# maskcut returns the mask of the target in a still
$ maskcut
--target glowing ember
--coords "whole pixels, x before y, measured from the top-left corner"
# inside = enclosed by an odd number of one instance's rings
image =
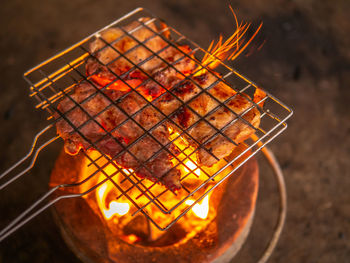
[[[140,238],[133,234],[126,236],[127,241],[130,243],[134,243],[140,239]]]
[[[198,176],[200,176],[201,171],[200,170],[197,165],[193,162],[189,160],[185,162],[185,165],[190,169]],[[186,168],[184,168],[184,171],[187,173],[191,172]]]
[[[129,175],[133,173],[133,170],[131,169],[122,169],[125,174]]]

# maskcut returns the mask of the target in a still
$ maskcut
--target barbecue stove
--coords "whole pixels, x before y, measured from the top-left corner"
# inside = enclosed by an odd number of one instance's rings
[[[55,131],[55,122],[62,120],[70,124],[74,132],[89,142],[89,148],[75,156],[67,155],[63,150],[57,160],[50,179],[50,190],[1,231],[1,241],[46,208],[53,206],[54,217],[66,241],[81,259],[86,262],[228,262],[240,248],[248,234],[254,213],[259,177],[258,166],[254,155],[262,149],[275,169],[282,196],[282,209],[285,205],[285,196],[280,169],[270,152],[264,146],[275,138],[287,127],[286,121],[293,112],[279,100],[221,61],[218,53],[206,51],[147,10],[138,8],[109,25],[25,73],[24,77],[30,85],[30,96],[38,101],[36,108],[46,110],[51,124],[39,132],[28,155],[1,175],[1,179],[9,174],[17,167],[32,157],[31,164],[19,174],[13,176],[2,184],[2,189],[31,169],[40,151],[59,138],[56,134],[41,145],[36,145],[38,139]],[[121,75],[114,74],[114,80],[101,88],[96,86],[95,74],[86,73],[86,64],[89,59],[97,59],[96,54],[89,49],[89,44],[97,39],[104,41],[104,48],[113,49],[122,58],[132,64],[132,68],[125,72],[124,76],[137,69],[147,76],[147,81],[158,82],[150,73],[143,70],[142,65],[155,58],[166,64],[165,69],[175,70],[185,80],[192,81],[198,72],[212,72],[214,67],[217,81],[223,82],[234,90],[235,96],[242,96],[251,102],[251,107],[239,114],[232,112],[236,117],[229,123],[241,122],[253,129],[255,134],[239,145],[225,134],[226,126],[215,130],[209,141],[221,136],[236,145],[233,152],[210,167],[198,165],[195,156],[204,145],[196,141],[196,147],[189,146],[185,139],[191,136],[188,129],[171,129],[171,142],[177,149],[176,154],[169,150],[169,145],[163,145],[155,155],[164,150],[173,156],[173,164],[180,172],[181,188],[175,191],[147,178],[140,178],[134,169],[122,167],[116,161],[118,156],[110,157],[100,150],[98,142],[85,138],[81,128],[87,123],[78,126],[73,124],[68,116],[69,112],[61,112],[57,106],[63,99],[70,99],[79,109],[84,110],[80,103],[73,100],[71,95],[77,84],[89,83],[96,88],[94,94],[104,95],[104,90],[121,81],[129,90],[144,98],[145,104],[162,113],[157,107],[156,101],[145,96]],[[149,57],[137,63],[131,61],[127,54],[118,52],[113,46],[118,39],[111,43],[103,40],[101,33],[110,28],[117,28],[123,31],[123,37],[127,36],[137,43],[129,52],[141,47],[150,53]],[[136,39],[132,33],[143,28],[152,31],[152,38],[158,37],[168,45],[155,53],[147,45],[148,39],[142,42]],[[144,132],[136,141],[124,147],[123,151],[132,154],[130,148],[148,135],[157,141],[152,133],[161,123],[172,122],[171,115],[164,115],[161,122],[150,129],[144,129],[134,120],[137,113],[129,114],[124,112],[127,116],[126,121],[135,122]],[[201,120],[212,126],[206,117],[225,106],[230,100],[219,101],[210,94],[210,86],[200,91],[217,101],[217,106],[205,116],[199,116],[193,127]],[[285,210],[282,210],[276,232],[263,259],[267,258],[276,243],[283,224]],[[185,74],[174,66],[181,60],[189,60],[197,66],[195,71]],[[175,61],[165,61],[160,54],[170,46],[183,55]],[[254,127],[244,117],[254,109],[258,109],[260,116],[260,126]],[[124,26],[138,20],[140,25],[127,32]],[[182,106],[191,109],[191,103],[198,95],[185,102],[179,100]],[[262,95],[257,102],[252,99],[258,90]],[[96,117],[85,112],[89,117],[87,122],[96,122]],[[176,98],[170,88],[160,96],[170,94]],[[161,30],[154,31],[150,24],[157,24]],[[244,46],[240,41],[242,37],[237,33],[237,45]],[[139,165],[147,169],[144,161]],[[106,131],[106,136],[111,136],[110,131]],[[117,102],[110,103],[118,107]],[[180,47],[187,46],[186,51]],[[139,20],[144,17],[148,20]]]

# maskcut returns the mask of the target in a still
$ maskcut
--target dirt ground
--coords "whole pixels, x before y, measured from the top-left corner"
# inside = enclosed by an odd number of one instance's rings
[[[234,21],[228,7],[229,1],[240,18],[258,25],[260,21],[264,22],[263,28],[257,39],[259,43],[266,40],[261,50],[244,55],[232,63],[235,68],[279,98],[294,109],[294,115],[290,121],[288,129],[270,145],[280,162],[284,172],[288,191],[288,212],[286,224],[278,245],[269,262],[350,262],[350,174],[349,170],[350,144],[350,31],[350,0],[331,1],[301,0],[240,0],[224,1],[170,0],[166,1],[154,0],[146,3],[139,1],[102,1],[80,0],[72,1],[13,0],[1,2],[0,15],[1,26],[0,37],[0,137],[0,171],[4,170],[27,152],[36,133],[48,124],[44,114],[33,108],[34,102],[28,97],[29,89],[21,75],[28,69],[109,23],[124,14],[139,6],[146,7],[203,47],[207,47],[212,39],[218,38],[219,34],[229,35],[234,30]],[[45,212],[36,218],[0,244],[0,262],[80,262],[62,240],[49,212]],[[46,190],[49,174],[63,142],[58,142],[41,152],[34,170],[6,191],[0,191],[0,229],[14,216]],[[259,158],[262,172],[258,207],[252,232],[245,247],[233,262],[254,262],[261,253],[271,232],[278,205],[274,183],[263,160]]]

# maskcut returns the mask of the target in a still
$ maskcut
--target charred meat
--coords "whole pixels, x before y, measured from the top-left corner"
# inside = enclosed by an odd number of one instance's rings
[[[76,86],[73,93],[62,100],[58,106],[58,111],[65,117],[60,119],[60,114],[55,115],[58,120],[56,125],[58,134],[65,140],[65,152],[73,155],[78,153],[80,149],[86,150],[94,148],[114,159],[118,164],[125,168],[132,168],[138,176],[142,178],[146,178],[152,181],[161,183],[171,190],[175,190],[180,188],[180,172],[172,166],[171,159],[174,153],[174,148],[168,138],[169,136],[166,125],[157,125],[161,120],[161,116],[156,110],[146,103],[142,97],[133,92],[128,93],[125,97],[125,92],[107,89],[101,90],[100,87],[87,83],[83,83]],[[128,117],[134,114],[133,118]]]
[[[156,105],[161,109],[164,114],[172,116],[172,120],[183,130],[187,131],[185,136],[188,142],[195,148],[199,148],[197,151],[197,163],[200,165],[211,166],[221,159],[229,155],[237,145],[251,136],[260,123],[260,112],[248,95],[242,94],[238,94],[211,72],[207,72],[199,76],[194,77],[190,80],[181,81],[174,85],[171,90],[173,95],[168,93],[161,97],[157,101]]]
[[[145,18],[127,26],[124,30],[131,32],[132,37],[126,36],[123,30],[113,28],[102,32],[103,41],[99,39],[92,43],[90,47],[92,53],[97,52],[97,59],[100,63],[91,59],[87,65],[87,71],[91,74],[95,74],[91,69],[98,68],[97,73],[103,77],[104,85],[108,84],[119,89],[130,90],[123,84],[115,84],[115,74],[123,76],[128,70],[133,69],[123,80],[128,84],[137,86],[136,90],[143,96],[154,103],[166,116],[170,115],[175,124],[167,123],[174,129],[186,130],[186,138],[189,143],[196,148],[201,145],[197,152],[197,161],[199,165],[211,166],[221,159],[230,154],[236,145],[248,138],[260,124],[260,113],[248,95],[238,94],[231,88],[219,79],[218,74],[211,72],[205,72],[198,76],[189,77],[188,73],[196,72],[197,65],[187,57],[171,66],[167,65],[183,55],[175,47],[167,47],[167,42],[159,36],[154,34],[158,29],[152,22],[145,27],[149,19]],[[137,41],[144,43],[149,49],[139,45]],[[151,53],[159,51],[159,57]],[[98,83],[102,82],[97,78],[93,78]],[[109,68],[101,66],[101,64],[109,65]],[[112,43],[107,48],[105,43]],[[138,68],[133,65],[140,63]],[[152,79],[145,75],[152,75]],[[191,51],[187,50],[185,54]]]
[[[169,139],[169,129],[184,133],[184,138],[196,151],[198,165],[212,166],[219,160],[231,154],[236,146],[251,136],[260,125],[260,112],[256,104],[264,95],[257,90],[253,98],[237,92],[220,79],[219,74],[209,70],[203,70],[194,60],[189,47],[175,44],[170,41],[165,26],[158,28],[150,18],[143,18],[123,27],[110,28],[101,32],[99,37],[90,44],[91,57],[86,64],[87,75],[95,84],[85,82],[76,86],[73,93],[62,100],[58,106],[57,123],[57,131],[65,141],[65,151],[74,155],[81,149],[95,148],[103,154],[108,155],[124,168],[132,168],[139,177],[161,183],[173,191],[180,188],[180,173],[174,166],[171,161],[177,154],[176,148]]]
[[[90,44],[90,52],[93,56],[88,60],[86,65],[87,73],[95,82],[102,86],[109,85],[110,88],[127,91],[132,88],[136,88],[149,81],[148,76],[155,74],[163,69],[168,68],[170,63],[178,71],[184,74],[188,74],[192,72],[196,66],[193,59],[188,55],[191,51],[188,46],[184,46],[172,44],[168,39],[167,31],[158,27],[148,18],[142,18],[122,28],[112,28],[102,31],[100,37]],[[165,92],[164,88],[158,86],[158,91],[151,94],[143,93],[142,88],[140,91],[145,97],[151,100]],[[164,34],[158,35],[160,31]]]

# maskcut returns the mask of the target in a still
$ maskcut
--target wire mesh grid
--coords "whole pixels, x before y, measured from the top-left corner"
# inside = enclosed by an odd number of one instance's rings
[[[38,102],[35,108],[47,110],[49,119],[53,124],[62,121],[66,122],[73,128],[73,132],[89,143],[85,150],[96,150],[91,155],[89,151],[81,152],[85,155],[87,171],[84,177],[73,184],[59,186],[60,188],[75,187],[80,189],[80,193],[61,197],[66,198],[85,195],[95,190],[107,181],[112,182],[117,192],[117,200],[128,200],[133,206],[133,214],[141,212],[160,230],[168,229],[222,182],[287,127],[286,121],[292,114],[291,109],[264,90],[265,95],[259,102],[251,99],[260,87],[220,61],[216,60],[215,72],[210,68],[210,64],[202,65],[203,57],[210,54],[180,33],[143,8],[138,8],[130,13],[25,73],[24,77],[30,85],[31,97],[35,97]],[[203,148],[212,158],[220,159],[204,146],[205,144],[220,136],[231,143],[237,145],[224,131],[239,120],[255,130],[255,139],[249,139],[239,145],[234,154],[220,161],[212,167],[196,165],[196,154]],[[190,83],[200,91],[185,102],[172,89],[168,89],[151,73],[146,70],[144,66],[153,60],[161,61],[163,67],[157,72],[175,71],[182,79],[179,83]],[[174,166],[156,180],[150,181],[136,175],[142,169],[152,172],[148,164],[164,152],[174,160]],[[183,128],[174,119],[179,110],[166,115],[156,104],[167,96],[171,96],[178,104],[180,109],[188,111],[194,116],[195,120],[189,127]],[[126,117],[112,129],[108,129],[95,119],[111,108],[117,109]],[[136,139],[127,144],[120,142],[112,133],[130,123],[142,132]],[[147,160],[139,160],[132,148],[139,144],[148,137],[158,145],[157,149]],[[174,191],[158,184],[173,169],[181,170],[181,189]],[[147,107],[161,116],[160,121],[151,127],[146,128],[135,119]],[[219,129],[207,119],[222,108],[234,115],[234,119]],[[210,91],[218,82],[223,82],[234,90],[235,95],[223,101],[213,96]],[[215,102],[216,106],[204,115],[199,114],[193,103],[196,98],[204,94]],[[96,114],[92,116],[83,105],[94,99],[98,94],[108,101],[108,105]],[[238,115],[227,105],[236,96],[243,96],[252,105]],[[210,137],[200,142],[189,132],[202,122],[212,129]],[[112,138],[121,149],[115,156],[110,156],[101,149],[101,139]],[[96,140],[88,139],[82,131],[88,123],[95,123],[105,134]],[[87,83],[95,90],[81,101],[76,101],[73,95],[75,87]],[[123,102],[131,93],[143,101],[136,111],[131,112],[122,107]],[[166,143],[159,141],[155,132],[162,125],[170,126],[176,131]],[[136,169],[125,169],[118,165],[118,159],[127,153],[139,162]],[[116,102],[105,93],[115,85],[123,85],[127,90]],[[260,127],[255,127],[243,117],[253,109],[258,109],[260,113]],[[68,116],[77,108],[87,116],[88,120],[76,126]],[[216,79],[206,87],[201,86],[198,79],[199,72],[204,70]],[[148,83],[154,83],[161,91],[155,98],[145,95],[142,89]],[[120,52],[114,45],[127,36],[135,44],[125,52]],[[122,33],[120,37],[109,42],[100,34],[111,28],[117,29]],[[107,71],[110,80],[104,85],[98,85],[95,78],[99,73],[100,67]],[[105,49],[110,49],[117,55],[106,64],[97,55]],[[116,73],[112,66],[118,59],[132,66],[120,74]],[[195,69],[189,73],[182,72],[176,65],[183,62],[196,64]],[[160,39],[167,44],[155,52],[148,45],[152,39]],[[141,48],[148,54],[146,58],[135,62],[129,57]],[[65,112],[58,110],[58,104],[64,99],[75,105]],[[133,34],[140,30],[146,30],[152,34],[142,42]],[[162,54],[170,49],[179,54],[174,61],[166,60]],[[142,82],[135,86],[131,84],[132,74],[136,71],[143,76]],[[85,65],[92,60],[99,65],[97,70],[89,71]],[[103,44],[98,50],[91,51],[91,43],[97,39]],[[155,218],[158,212],[168,215],[168,219],[159,221]],[[125,26],[138,20],[137,26],[128,30]],[[186,144],[184,138],[192,141],[195,147]],[[154,30],[153,25],[157,25],[160,30]],[[194,201],[189,205],[186,201],[190,199]],[[176,153],[170,148],[175,145]],[[149,19],[139,20],[145,17]]]

